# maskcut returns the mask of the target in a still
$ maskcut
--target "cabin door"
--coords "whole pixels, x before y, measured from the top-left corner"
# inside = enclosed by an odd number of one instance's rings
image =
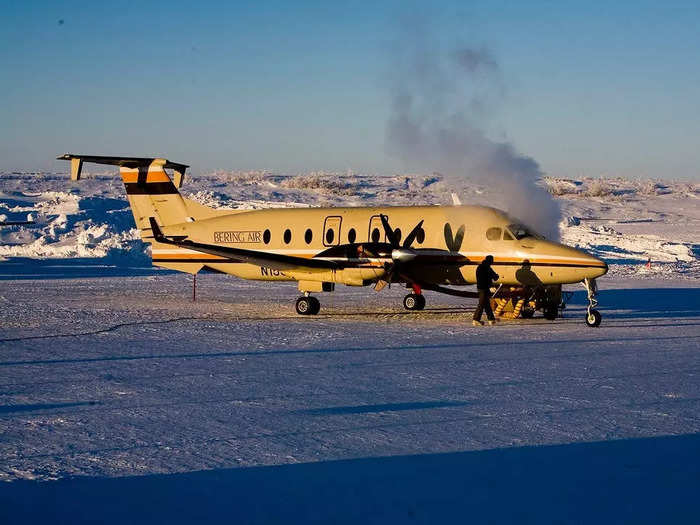
[[[324,222],[323,237],[323,242],[324,246],[336,246],[340,244],[340,238],[342,217],[338,216],[327,216]]]

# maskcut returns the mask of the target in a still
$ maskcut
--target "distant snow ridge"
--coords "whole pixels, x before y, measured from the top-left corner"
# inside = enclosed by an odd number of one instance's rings
[[[126,199],[98,198],[86,198],[74,193],[62,191],[42,191],[38,192],[3,192],[0,201],[0,209],[13,214],[29,211],[34,216],[35,224],[2,228],[0,232],[0,257],[60,258],[74,258],[78,257],[103,258],[118,252],[122,255],[131,253],[139,259],[143,259],[144,246],[135,227]]]

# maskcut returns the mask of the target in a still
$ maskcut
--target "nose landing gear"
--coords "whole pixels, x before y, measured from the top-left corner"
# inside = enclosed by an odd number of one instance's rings
[[[599,311],[594,308],[598,305],[597,297],[597,286],[596,281],[586,278],[583,282],[583,286],[586,287],[589,304],[587,308],[586,319],[585,317],[586,324],[590,327],[598,327],[601,323],[602,317]]]

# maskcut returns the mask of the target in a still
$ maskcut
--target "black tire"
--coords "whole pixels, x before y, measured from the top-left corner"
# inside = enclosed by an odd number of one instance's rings
[[[310,313],[310,315],[315,315],[319,313],[321,307],[320,302],[316,297],[309,297],[310,300],[312,304],[312,309]]]
[[[552,321],[556,319],[558,315],[558,308],[555,306],[549,306],[545,308],[544,308],[543,312],[545,319]]]
[[[299,315],[311,315],[313,311],[313,304],[310,297],[301,297],[297,299],[295,307],[296,311]]]
[[[403,305],[405,309],[410,310],[417,310],[421,308],[419,308],[420,302],[420,296],[416,294],[412,293],[405,296],[403,300]]]
[[[521,311],[520,317],[525,319],[529,319],[533,318],[535,311],[534,309],[530,308],[523,308]]]
[[[592,327],[597,327],[601,324],[602,316],[599,311],[595,310],[596,309],[591,309],[587,314],[585,319],[587,326]]]
[[[424,297],[422,294],[417,296],[418,300],[415,310],[422,310],[425,308],[426,302],[425,295]]]

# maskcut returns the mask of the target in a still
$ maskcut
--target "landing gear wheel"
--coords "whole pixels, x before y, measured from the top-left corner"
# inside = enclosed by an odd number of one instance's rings
[[[521,317],[525,319],[529,319],[533,318],[535,311],[534,309],[530,308],[523,308],[521,312]]]
[[[304,296],[297,299],[295,307],[298,314],[303,315],[314,315],[318,313],[320,309],[320,302],[314,297]]]
[[[587,313],[585,318],[587,326],[592,327],[597,327],[600,325],[602,317],[600,313],[594,308],[598,305],[597,296],[597,286],[595,280],[590,280],[586,278],[583,282],[583,284],[587,291],[589,304],[587,309]]]
[[[552,321],[556,319],[558,315],[558,310],[556,306],[549,306],[544,308],[543,312],[545,319],[550,320]]]
[[[424,309],[426,302],[424,296],[412,293],[405,296],[403,300],[403,305],[405,309],[410,310],[420,310]]]
[[[592,327],[598,327],[601,323],[602,317],[599,311],[594,309],[588,311],[586,318],[586,322],[587,326]]]

